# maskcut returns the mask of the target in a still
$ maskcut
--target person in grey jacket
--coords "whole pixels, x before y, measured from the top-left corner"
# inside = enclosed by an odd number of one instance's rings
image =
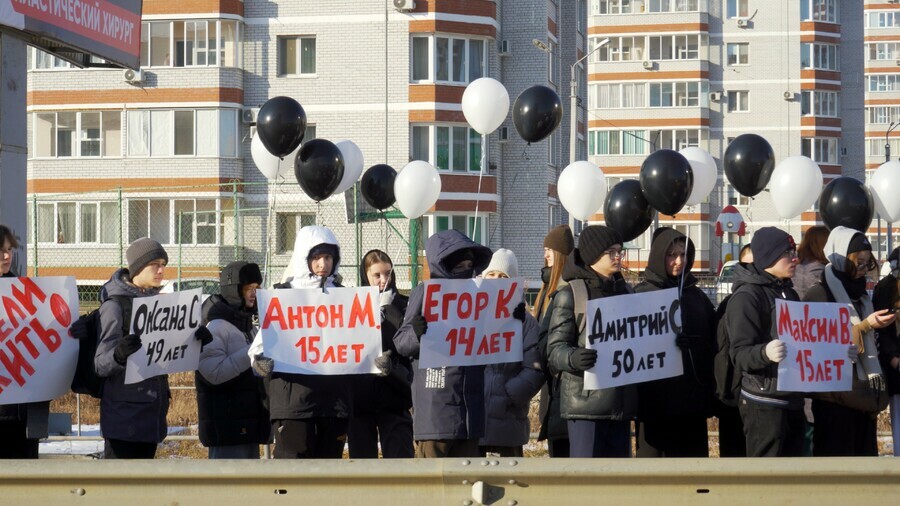
[[[545,380],[541,365],[540,351],[538,347],[539,327],[537,320],[530,314],[525,313],[524,302],[516,309],[521,313],[517,317],[523,320],[523,361],[489,365],[485,367],[485,434],[480,440],[481,452],[495,454],[504,457],[523,457],[523,444],[528,442],[530,435],[530,425],[528,417],[531,399],[538,393]],[[502,248],[495,252],[490,263],[483,273],[483,279],[518,278],[518,263],[515,254],[510,250]]]
[[[163,282],[168,255],[158,242],[149,238],[141,238],[132,243],[126,251],[128,268],[117,270],[101,291],[100,323],[101,331],[94,362],[97,374],[105,379],[100,406],[100,425],[105,444],[104,459],[153,459],[158,444],[167,434],[166,416],[169,406],[170,394],[167,375],[156,376],[133,384],[124,384],[127,357],[143,348],[140,335],[123,333],[124,309],[114,297],[137,298],[157,295]],[[205,344],[212,340],[208,330],[201,326],[194,335]]]
[[[808,290],[820,282],[825,266],[828,262],[823,249],[829,237],[829,228],[822,226],[814,226],[806,230],[798,247],[799,264],[792,279],[793,286],[799,297],[803,300]]]

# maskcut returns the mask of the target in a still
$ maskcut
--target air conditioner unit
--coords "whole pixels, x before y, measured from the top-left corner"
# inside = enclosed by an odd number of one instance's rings
[[[788,101],[793,100],[794,96],[794,93],[790,91],[785,91],[783,94],[783,98]]]
[[[646,69],[650,70],[654,68],[654,62],[649,60],[646,60],[642,62],[642,65],[645,70]]]
[[[260,109],[258,108],[245,108],[242,112],[242,123],[246,124],[255,125],[257,121],[257,117]]]
[[[738,18],[736,22],[737,22],[737,26],[741,28],[745,28],[749,26],[749,19],[745,18]]]
[[[498,141],[501,142],[508,142],[509,138],[509,132],[508,127],[503,126],[505,127],[500,127],[498,130]]]
[[[408,11],[414,9],[416,5],[414,0],[393,0],[393,4],[395,9],[399,11]]]
[[[143,82],[143,71],[139,69],[138,70],[130,69],[126,69],[123,74],[124,81],[128,83],[139,83]]]
[[[510,54],[510,45],[508,39],[504,39],[499,42],[498,47],[498,54],[501,56],[506,56]]]
[[[709,99],[714,102],[719,102],[722,98],[722,92],[718,91],[714,91],[709,93]]]

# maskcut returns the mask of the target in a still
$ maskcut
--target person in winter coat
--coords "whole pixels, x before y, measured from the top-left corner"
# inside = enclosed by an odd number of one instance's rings
[[[312,458],[341,458],[347,437],[347,428],[350,406],[350,382],[346,376],[313,375],[273,372],[274,361],[263,354],[262,335],[258,332],[248,351],[253,369],[261,376],[269,378],[267,390],[270,416],[275,443],[274,458],[279,459]],[[336,238],[329,228],[318,226],[307,226],[300,230],[295,241],[293,257],[290,264],[294,269],[287,283],[274,285],[274,289],[318,289],[340,286],[334,279],[340,264],[340,249]]]
[[[417,369],[421,338],[427,330],[427,323],[422,314],[425,285],[421,283],[412,290],[404,320],[393,340],[399,354],[411,359],[414,372],[413,393],[414,438],[417,443],[416,454],[417,458],[479,457],[478,441],[484,432],[484,366],[466,366]],[[426,242],[426,253],[431,279],[471,279],[476,274],[481,273],[491,260],[490,248],[479,245],[457,230],[447,230],[432,235]]]
[[[412,372],[410,361],[397,353],[392,338],[401,325],[409,299],[398,292],[392,260],[385,252],[375,249],[364,254],[360,266],[361,286],[377,286],[380,293],[382,349],[383,355],[375,362],[381,371],[380,375],[358,375],[353,377],[352,406],[348,430],[348,444],[350,458],[378,458],[379,439],[383,458],[410,458],[414,456],[411,390]]]
[[[128,267],[115,272],[102,289],[99,321],[101,330],[94,361],[95,370],[100,377],[105,378],[100,405],[100,429],[105,441],[104,459],[150,459],[154,457],[157,446],[167,435],[166,417],[169,406],[170,394],[167,375],[160,375],[131,384],[124,384],[127,358],[144,347],[140,335],[123,332],[123,318],[131,319],[116,297],[133,299],[157,295],[163,282],[168,256],[163,247],[155,240],[146,237],[134,241],[126,251]],[[212,335],[201,325],[194,335],[204,345],[212,341]]]
[[[583,385],[583,372],[596,365],[597,351],[585,347],[585,333],[580,331],[575,316],[575,300],[571,285],[574,279],[584,280],[589,299],[627,294],[632,291],[620,272],[623,253],[623,242],[619,233],[609,227],[587,226],[580,235],[578,247],[567,263],[562,276],[570,284],[558,291],[548,311],[549,364],[552,369],[562,373],[560,393],[562,418],[567,419],[571,458],[597,457],[629,457],[631,452],[630,423],[636,412],[637,404],[636,389],[634,385],[586,391]]]
[[[259,459],[259,445],[268,443],[270,435],[269,415],[265,405],[265,392],[262,379],[253,373],[247,351],[257,331],[256,291],[263,281],[259,265],[236,260],[228,265],[220,272],[221,295],[210,296],[203,304],[203,319],[214,340],[202,349],[198,370],[195,374],[199,424],[199,436],[201,443],[209,449],[209,459]]]
[[[810,288],[819,283],[825,266],[828,262],[824,252],[824,248],[829,236],[828,228],[824,226],[812,226],[805,232],[798,248],[799,263],[792,281],[795,291],[802,300]]]
[[[550,230],[543,242],[545,266],[541,270],[542,284],[532,313],[541,325],[539,349],[546,381],[541,390],[539,413],[541,424],[538,441],[546,440],[550,457],[568,457],[569,442],[566,422],[560,416],[559,409],[560,405],[559,394],[560,383],[556,373],[548,366],[547,331],[549,321],[545,316],[551,300],[558,290],[567,284],[561,277],[568,258],[574,249],[574,237],[568,225],[560,225]]]
[[[878,329],[876,334],[881,364],[886,377],[887,385],[890,396],[890,411],[894,456],[900,456],[900,323],[895,319],[894,323]],[[876,311],[887,309],[897,311],[900,306],[900,248],[895,248],[888,257],[886,263],[891,272],[875,286],[873,297],[873,306]]]
[[[878,359],[878,352],[873,329],[880,329],[893,324],[895,316],[886,310],[875,312],[871,301],[866,291],[866,274],[877,268],[868,239],[861,232],[842,226],[831,229],[825,249],[829,263],[825,268],[820,283],[809,289],[804,300],[810,302],[835,302],[850,305],[854,345],[850,346],[849,355],[853,365],[854,378],[859,372],[867,378],[874,388],[885,390],[884,377]],[[812,408],[816,423],[813,442],[813,456],[878,456],[876,420],[877,413],[863,411],[843,404],[842,400],[855,392],[842,392],[837,395],[826,394],[813,400]]]
[[[530,435],[530,426],[528,416],[531,400],[538,392],[544,382],[544,374],[541,368],[541,360],[538,347],[539,329],[538,323],[532,315],[526,313],[523,302],[520,310],[523,321],[523,360],[519,362],[492,364],[485,367],[485,410],[486,418],[485,433],[480,441],[481,453],[497,454],[502,457],[523,457],[523,445],[528,442]],[[515,254],[510,250],[501,248],[494,253],[491,260],[483,275],[484,279],[518,278],[518,263]]]
[[[38,459],[39,440],[48,436],[49,401],[29,403],[0,405],[0,453],[0,459]],[[12,268],[15,251],[19,244],[12,230],[4,225],[0,224],[0,270],[0,277],[7,278],[18,277]]]
[[[746,437],[747,455],[752,457],[801,456],[803,451],[803,438],[804,424],[802,395],[777,391],[777,364],[786,357],[785,343],[777,339],[774,318],[775,299],[800,300],[790,283],[798,262],[795,242],[789,234],[774,227],[765,227],[758,230],[752,238],[751,246],[753,258],[753,264],[740,264],[735,267],[734,290],[726,309],[727,329],[731,343],[730,354],[737,374],[742,374],[739,407]]]
[[[643,282],[635,287],[636,293],[675,288],[679,290],[682,333],[677,336],[676,343],[682,351],[683,372],[681,376],[638,384],[638,427],[637,457],[709,457],[708,441],[707,418],[711,410],[714,393],[713,360],[717,346],[715,332],[715,309],[706,294],[698,287],[696,278],[690,273],[695,257],[694,243],[679,231],[669,228],[659,228],[654,234]]]

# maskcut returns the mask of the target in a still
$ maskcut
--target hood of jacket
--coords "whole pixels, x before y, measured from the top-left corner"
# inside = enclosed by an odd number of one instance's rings
[[[250,309],[244,308],[242,303],[236,305],[230,303],[226,298],[221,295],[212,295],[204,301],[201,310],[203,325],[215,320],[226,320],[244,333],[253,328],[253,319],[256,314],[256,308]]]
[[[333,284],[333,279],[339,268],[340,262],[340,248],[333,232],[329,228],[318,226],[307,226],[300,229],[295,241],[293,254],[289,263],[290,277],[290,285],[296,288],[305,288],[319,286],[325,286]],[[324,279],[317,276],[310,271],[307,259],[312,249],[320,244],[330,244],[337,248],[338,253],[334,259],[334,263],[331,274]]]
[[[764,287],[769,287],[779,291],[785,288],[792,288],[794,283],[789,279],[780,279],[764,271],[759,269],[753,263],[740,263],[735,266],[733,273],[734,279],[732,289],[732,294],[742,285],[747,284],[758,285]]]
[[[130,276],[127,269],[122,268],[114,272],[110,280],[101,288],[100,299],[101,303],[114,296],[132,297],[130,298],[141,297],[154,296],[159,294],[161,288],[159,287],[144,289],[138,287],[129,282]]]
[[[862,232],[843,226],[838,226],[831,230],[827,241],[824,248],[825,255],[836,271],[845,272],[847,265],[847,252],[853,237]]]
[[[370,286],[367,275],[366,269],[364,264],[361,260],[359,267],[360,279],[360,286]],[[396,276],[395,271],[393,268],[393,263],[391,263],[392,266],[390,279],[388,283],[385,288],[386,291],[397,291],[396,284]],[[364,259],[371,253],[377,250],[370,250],[361,257]]]
[[[476,243],[460,232],[452,229],[432,235],[426,242],[426,255],[431,279],[455,279],[450,270],[455,266],[447,266],[444,261],[452,254],[463,249],[472,249],[474,256],[474,275],[479,274],[486,268],[490,261],[493,252],[488,248]]]
[[[666,228],[660,232],[652,242],[644,277],[646,281],[660,288],[667,288],[678,287],[681,282],[680,277],[672,277],[668,275],[666,268],[666,255],[668,250],[676,240],[686,240],[684,274],[684,287],[695,286],[696,278],[690,273],[695,259],[695,248],[693,242],[682,233],[672,228]]]

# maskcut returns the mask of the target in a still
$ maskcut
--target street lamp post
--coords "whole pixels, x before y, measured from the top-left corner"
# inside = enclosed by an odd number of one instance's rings
[[[896,129],[900,125],[900,121],[892,121],[889,125],[885,135],[885,163],[889,162],[891,157],[890,148],[889,137],[892,131]],[[889,255],[893,249],[893,240],[892,223],[888,222],[887,237],[887,251]],[[879,244],[878,248],[879,252],[879,261],[881,258],[881,217],[879,213],[878,222],[878,240]]]

